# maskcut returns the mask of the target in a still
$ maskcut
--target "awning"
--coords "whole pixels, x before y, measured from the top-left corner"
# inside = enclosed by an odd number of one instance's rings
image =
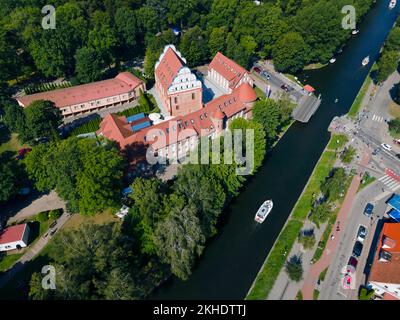
[[[308,85],[305,85],[304,88],[305,90],[311,93],[315,91],[315,90],[312,86]]]
[[[387,202],[387,204],[395,210],[398,211],[400,211],[400,195],[396,194],[394,194]]]
[[[391,210],[388,214],[390,217],[398,222],[400,222],[400,212],[396,210]]]

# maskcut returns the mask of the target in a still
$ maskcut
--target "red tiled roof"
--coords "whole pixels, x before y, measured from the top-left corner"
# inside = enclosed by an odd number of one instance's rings
[[[229,82],[229,88],[234,89],[239,81],[248,71],[234,61],[225,56],[220,52],[218,52],[213,59],[209,65],[209,69],[213,69]]]
[[[19,225],[11,226],[5,229],[0,235],[0,244],[5,244],[13,242],[22,240],[26,226],[28,225],[24,224],[21,224]]]
[[[400,223],[385,223],[383,227],[375,254],[373,263],[369,277],[369,281],[372,281],[384,283],[391,283],[400,284]],[[391,258],[389,262],[379,261],[381,252],[382,250],[391,254]],[[390,239],[391,247],[387,247],[383,248],[382,247],[385,242],[385,238]]]
[[[126,93],[131,91],[144,82],[127,71],[116,76],[115,78],[72,87],[34,94],[16,98],[25,106],[27,106],[34,101],[39,100],[48,100],[53,101],[58,108],[62,108],[68,106],[75,105],[95,100],[101,99]]]
[[[172,83],[178,72],[185,64],[182,60],[171,47],[168,47],[164,54],[164,55],[155,70],[155,74],[158,79],[163,87],[166,92]]]
[[[143,129],[136,133],[123,131],[126,126],[126,118],[113,115],[108,115],[102,122],[98,133],[102,133],[108,138],[117,141],[122,149],[131,144],[138,143],[152,144],[156,141],[146,142],[145,138],[149,130],[158,130],[156,136],[166,136],[165,145],[158,145],[160,148],[176,142],[177,135],[170,133],[176,132],[181,140],[191,136],[195,133],[198,135],[202,134],[202,129],[206,131],[204,134],[209,134],[215,130],[215,126],[212,119],[218,119],[225,115],[231,117],[241,111],[248,111],[248,106],[241,100],[240,96],[243,96],[242,90],[250,90],[255,91],[251,88],[247,88],[246,84],[243,84],[231,93],[219,97],[206,104],[203,108],[185,116],[180,116]],[[175,127],[170,128],[171,121],[175,121]],[[194,129],[191,131],[185,131],[185,129]]]

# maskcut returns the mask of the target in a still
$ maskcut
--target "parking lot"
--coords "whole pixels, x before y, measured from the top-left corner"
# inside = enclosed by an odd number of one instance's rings
[[[325,280],[320,287],[320,300],[357,300],[359,287],[365,284],[366,278],[375,252],[376,242],[387,207],[386,202],[392,193],[382,191],[382,183],[376,182],[359,193],[353,205],[345,226],[342,230],[336,231],[343,233],[331,264],[327,272]],[[371,216],[364,215],[364,210],[369,202],[374,206]],[[364,226],[366,230],[366,236],[358,238],[358,231],[360,226]],[[350,269],[348,264],[355,266],[355,270]],[[354,251],[357,240],[359,243]]]

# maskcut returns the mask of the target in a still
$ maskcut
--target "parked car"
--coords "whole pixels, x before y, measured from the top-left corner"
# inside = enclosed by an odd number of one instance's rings
[[[392,149],[393,148],[389,145],[384,143],[381,144],[382,148],[383,148],[388,151],[391,151]]]
[[[57,221],[55,221],[48,227],[51,229],[57,225]]]
[[[398,144],[400,144],[400,139],[393,139],[393,143]]]
[[[354,245],[352,253],[354,257],[358,258],[358,256],[359,258],[362,252],[363,246],[363,245],[360,241],[356,241],[355,245]]]
[[[20,160],[24,158],[26,154],[30,152],[31,151],[33,150],[30,148],[24,148],[19,150],[18,151],[18,155],[16,157],[17,160]]]
[[[264,70],[261,72],[261,76],[267,80],[271,79],[270,78],[270,75]]]
[[[366,228],[362,225],[360,225],[360,226],[357,233],[357,239],[358,241],[363,242],[365,240],[367,232]]]
[[[116,216],[120,218],[121,219],[122,219],[127,215],[129,211],[129,207],[125,205],[124,204],[116,214]]]
[[[57,229],[56,227],[55,229],[51,229],[49,233],[50,235],[51,236],[52,236],[56,233]]]
[[[380,150],[378,149],[374,149],[372,153],[373,156],[374,154],[374,156],[378,154]]]
[[[396,156],[399,160],[400,158],[400,154],[396,154]]]
[[[281,87],[281,89],[287,92],[289,91],[289,87],[287,85],[283,84]]]
[[[254,67],[253,69],[256,73],[261,74],[262,70],[258,67]]]
[[[356,268],[358,264],[358,260],[354,257],[352,255],[349,259],[348,264],[348,266],[352,266],[352,267]]]
[[[367,203],[367,204],[364,210],[364,214],[368,217],[371,217],[373,213],[374,206],[370,203]]]

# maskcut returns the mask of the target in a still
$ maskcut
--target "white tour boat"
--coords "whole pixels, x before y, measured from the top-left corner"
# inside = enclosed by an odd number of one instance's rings
[[[263,223],[271,211],[273,207],[273,203],[272,200],[269,200],[265,201],[261,207],[260,207],[255,216],[255,221],[259,223]]]
[[[331,59],[330,60],[331,65],[332,64],[336,62],[336,60],[337,59],[333,58]]]
[[[370,60],[369,56],[368,56],[364,58],[362,62],[362,66],[365,66],[369,64]]]
[[[389,6],[390,9],[393,9],[396,5],[397,1],[395,0],[391,0]]]

